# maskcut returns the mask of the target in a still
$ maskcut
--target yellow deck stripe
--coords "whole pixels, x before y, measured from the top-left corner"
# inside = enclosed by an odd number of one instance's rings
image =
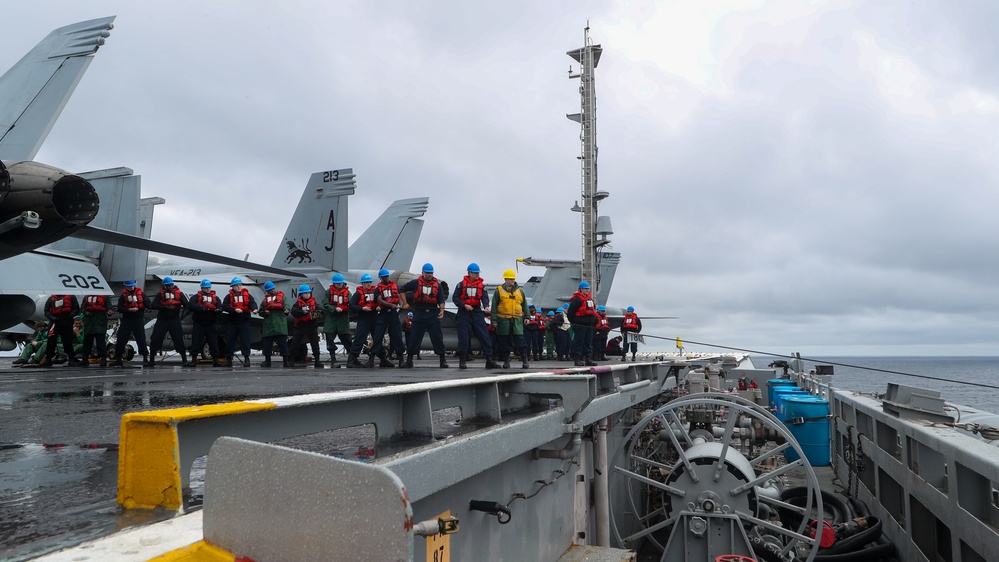
[[[159,507],[175,511],[181,509],[182,501],[177,424],[183,421],[210,417],[240,414],[276,408],[275,403],[240,402],[124,414],[120,430],[117,503],[126,509],[154,509]]]
[[[147,562],[233,562],[235,559],[235,555],[204,541],[199,542],[161,555],[151,559]]]

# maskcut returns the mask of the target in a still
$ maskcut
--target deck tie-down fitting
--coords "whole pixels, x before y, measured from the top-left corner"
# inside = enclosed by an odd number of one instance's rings
[[[511,519],[512,515],[508,507],[497,502],[478,500],[469,500],[469,511],[479,511],[496,516],[500,524],[507,524]]]

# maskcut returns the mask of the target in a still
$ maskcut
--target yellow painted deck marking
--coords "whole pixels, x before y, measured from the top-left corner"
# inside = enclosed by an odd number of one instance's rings
[[[438,534],[426,538],[426,562],[450,562],[450,535],[444,535]],[[437,518],[447,518],[451,516],[450,509],[437,516]]]
[[[274,403],[233,402],[220,404],[125,414],[122,418],[120,429],[117,503],[126,509],[154,509],[160,507],[176,511],[182,507],[182,494],[179,462],[180,458],[177,425],[184,421],[210,417],[240,414],[276,408]]]
[[[164,554],[149,560],[148,562],[233,562],[235,559],[235,555],[204,541],[199,542]]]

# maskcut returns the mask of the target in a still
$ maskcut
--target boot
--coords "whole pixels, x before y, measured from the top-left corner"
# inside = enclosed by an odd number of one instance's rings
[[[627,362],[627,356],[626,354],[622,356],[621,362]]]
[[[467,365],[466,358],[465,356],[460,356],[459,359],[459,363],[458,368],[462,370],[467,369]]]
[[[599,365],[596,362],[592,361],[590,356],[585,356],[584,359],[584,365],[587,366],[595,366]]]
[[[271,360],[271,356],[266,356],[261,366],[266,368],[270,368],[272,365]]]
[[[522,367],[523,369],[527,369],[529,368],[528,355],[523,353],[522,358]]]
[[[396,360],[397,364],[401,367],[403,367],[405,362],[404,355],[404,353],[400,351],[401,352],[397,352],[396,356]]]
[[[632,362],[636,362],[636,353],[633,353],[632,356]]]
[[[509,369],[510,367],[510,358],[507,354],[504,358],[502,366],[503,369]]]
[[[106,356],[102,356],[100,363],[100,366],[103,368],[107,368],[108,366],[108,362]]]
[[[413,368],[413,356],[412,354],[408,354],[405,363],[405,367],[408,368]]]
[[[87,358],[81,362],[80,361],[78,366],[82,368],[89,368],[89,358]]]
[[[486,359],[485,369],[497,369],[499,366],[493,359],[491,356],[487,356]]]
[[[449,366],[444,355],[439,356],[440,361],[439,364],[440,368],[449,368]]]
[[[246,368],[250,367],[250,360],[248,355],[244,355],[242,361],[242,366]]]
[[[294,363],[292,362],[288,356],[282,356],[283,363],[283,367],[286,368],[292,368],[294,367]]]
[[[585,364],[581,356],[574,356],[574,366],[578,367],[585,366]]]
[[[182,351],[181,350],[180,354],[182,361],[182,366],[186,365],[188,361],[187,360],[187,356],[186,352]]]
[[[349,353],[346,366],[349,368],[363,368],[363,364],[359,362],[357,354]]]
[[[374,355],[370,354],[369,353],[367,361],[364,366],[369,369],[374,368]]]
[[[69,367],[81,367],[82,363],[74,356],[69,356],[67,363],[68,368]]]
[[[324,368],[324,364],[321,359],[317,356],[314,360],[314,368],[317,369],[322,369]]]
[[[151,360],[149,355],[143,355],[143,362],[142,364],[143,366],[151,369],[155,367],[155,360]]]
[[[336,353],[335,351],[331,351],[330,354],[330,367],[333,368],[337,366],[337,362]]]
[[[387,356],[381,356],[379,363],[379,368],[394,368],[395,364],[390,361]]]

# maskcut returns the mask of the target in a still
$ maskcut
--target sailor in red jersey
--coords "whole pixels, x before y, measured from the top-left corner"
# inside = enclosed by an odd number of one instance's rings
[[[65,352],[69,359],[67,366],[72,367],[77,367],[81,364],[74,354],[74,336],[73,329],[74,319],[80,310],[77,298],[73,295],[52,295],[47,299],[44,310],[46,318],[50,321],[49,342],[47,346],[44,359],[39,362],[39,366],[51,367],[57,350],[56,338],[61,339]]]
[[[483,281],[480,277],[480,266],[476,263],[470,263],[467,268],[467,274],[456,287],[452,299],[458,310],[456,315],[459,353],[459,369],[466,369],[470,348],[471,336],[473,332],[478,340],[486,360],[485,369],[493,369],[497,367],[493,360],[493,351],[492,338],[489,333],[484,315],[490,312],[489,303],[489,298],[485,290]]]
[[[150,308],[158,311],[156,320],[150,340],[150,358],[148,366],[152,368],[155,364],[155,356],[160,351],[166,334],[169,333],[175,350],[179,352],[183,363],[187,363],[186,353],[180,316],[182,310],[188,307],[188,298],[174,283],[172,277],[168,276],[163,278],[161,290],[151,299]]]
[[[202,347],[206,341],[214,365],[218,365],[219,355],[217,324],[218,318],[222,311],[222,305],[221,301],[212,288],[212,283],[207,279],[203,279],[200,284],[201,290],[189,300],[188,308],[192,311],[192,348],[191,361],[184,366],[193,367],[197,365],[197,357],[202,351]]]
[[[121,367],[123,363],[123,356],[125,348],[130,338],[134,336],[139,352],[143,358],[143,364],[148,364],[148,355],[144,327],[144,315],[146,308],[146,301],[141,289],[137,287],[134,280],[124,281],[124,288],[119,298],[117,307],[122,316],[116,338],[115,357],[114,367]]]
[[[584,280],[579,283],[577,292],[573,294],[569,302],[568,317],[572,326],[573,336],[573,351],[575,366],[593,366],[597,364],[591,360],[594,328],[596,321],[596,305],[590,292],[590,287],[588,282]]]
[[[630,349],[632,356],[632,361],[636,361],[637,347],[637,337],[631,334],[637,334],[641,332],[642,326],[641,321],[638,317],[633,306],[629,306],[622,321],[621,332],[623,337],[622,356],[622,361],[627,361],[627,355]]]

